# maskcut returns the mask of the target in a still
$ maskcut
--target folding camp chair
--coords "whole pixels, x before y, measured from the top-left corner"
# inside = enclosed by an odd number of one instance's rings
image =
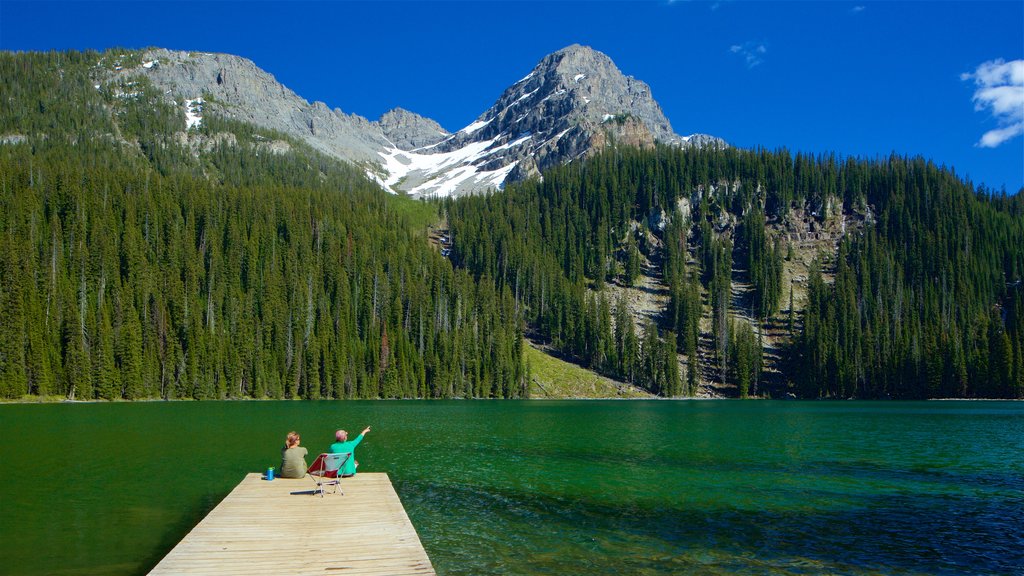
[[[306,472],[313,480],[317,484],[313,494],[319,493],[323,498],[325,486],[334,486],[332,493],[336,493],[340,488],[339,470],[351,456],[351,453],[320,453]],[[344,495],[343,489],[340,494]]]

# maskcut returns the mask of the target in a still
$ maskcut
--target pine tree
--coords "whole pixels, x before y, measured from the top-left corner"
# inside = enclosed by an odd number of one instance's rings
[[[121,398],[120,374],[117,369],[115,357],[114,333],[109,313],[105,306],[100,308],[99,319],[97,330],[95,352],[93,356],[93,375],[97,398],[109,400]]]
[[[120,377],[121,387],[119,396],[130,400],[144,397],[143,392],[142,347],[143,347],[141,326],[138,314],[134,306],[130,301],[122,302],[122,314],[121,321],[118,331],[117,353],[118,363],[121,372]]]
[[[631,231],[627,236],[626,247],[625,285],[633,287],[640,274],[641,257],[634,235]]]
[[[664,342],[662,346],[664,370],[666,378],[664,395],[668,397],[676,397],[682,395],[682,388],[679,373],[679,366],[678,357],[676,351],[676,336],[674,332],[667,330],[664,334]]]

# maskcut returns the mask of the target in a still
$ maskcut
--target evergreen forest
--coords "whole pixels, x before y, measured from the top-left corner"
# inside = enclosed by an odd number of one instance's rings
[[[272,153],[263,144],[287,138],[209,116],[191,137],[210,149],[197,155],[174,139],[185,125],[182,108],[163,104],[152,88],[140,83],[118,92],[93,88],[97,61],[113,67],[109,53],[0,54],[0,75],[12,104],[0,111],[0,134],[19,134],[0,147],[0,398],[34,396],[76,399],[517,397],[524,394],[521,321],[510,292],[453,267],[427,243],[426,222],[434,219],[437,208],[384,193],[355,168],[324,157],[292,140],[287,153]]]
[[[692,395],[705,380],[729,384],[736,394],[830,398],[1024,397],[1024,198],[978,188],[924,159],[895,156],[871,160],[792,154],[786,150],[686,149],[659,146],[651,151],[622,147],[548,171],[542,180],[511,185],[500,193],[446,203],[454,244],[453,260],[479,278],[496,278],[500,289],[509,289],[525,312],[531,335],[583,365],[662,396]],[[817,254],[804,287],[807,302],[800,312],[793,305],[793,284],[784,285],[782,273],[794,250],[783,231],[798,214],[811,214],[811,228],[838,220],[861,223],[841,237],[834,251]],[[606,287],[634,285],[642,260],[665,282],[671,298],[661,316],[636,327],[623,300]],[[737,298],[732,284],[741,275],[751,289],[745,298]],[[772,361],[766,336],[774,326],[776,334]]]
[[[363,168],[333,160],[286,136],[207,113],[199,127],[186,130],[184,112],[141,78],[100,84],[96,79],[138,57],[135,51],[0,54],[4,102],[0,115],[0,398],[42,397],[87,400],[274,398],[513,398],[529,396],[531,376],[523,351],[527,338],[561,357],[657,396],[684,397],[706,393],[766,397],[906,399],[950,397],[1024,398],[1024,197],[986,190],[920,157],[860,159],[759,149],[614,146],[487,195],[427,202],[387,194],[365,177]],[[656,314],[639,315],[627,295],[650,291],[652,283],[665,287],[665,303]],[[427,234],[430,227],[447,227],[452,252],[440,251]],[[807,236],[822,237],[805,271],[798,263]]]

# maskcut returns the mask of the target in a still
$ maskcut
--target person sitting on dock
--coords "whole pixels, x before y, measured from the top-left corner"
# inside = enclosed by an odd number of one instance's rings
[[[350,477],[355,475],[358,463],[355,459],[355,455],[354,451],[356,447],[363,439],[365,434],[371,431],[368,425],[353,441],[348,441],[348,433],[344,430],[340,429],[336,431],[336,442],[332,444],[329,449],[329,453],[350,453],[351,455],[345,462],[340,471],[341,477]]]
[[[301,439],[300,435],[293,431],[287,434],[285,446],[282,449],[282,459],[279,477],[284,478],[302,478],[305,476],[307,469],[305,458],[308,452],[306,448],[299,446]]]

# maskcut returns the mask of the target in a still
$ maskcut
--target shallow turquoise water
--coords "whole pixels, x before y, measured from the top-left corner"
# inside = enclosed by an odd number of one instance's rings
[[[1000,574],[1021,573],[1024,566],[1024,402],[869,403],[865,402],[663,401],[391,401],[387,402],[203,402],[0,406],[0,458],[5,472],[0,478],[0,557],[6,574],[144,574],[249,472],[276,465],[285,432],[298,429],[311,453],[325,449],[338,425],[354,432],[369,424],[375,428],[358,451],[361,470],[388,472],[439,574],[822,574]]]

